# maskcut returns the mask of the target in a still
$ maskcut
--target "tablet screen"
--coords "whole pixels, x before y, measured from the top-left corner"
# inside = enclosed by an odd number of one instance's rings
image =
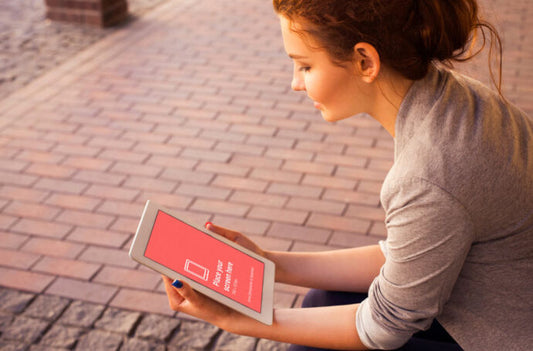
[[[144,255],[148,258],[177,272],[259,313],[261,312],[262,298],[262,286],[264,271],[264,263],[224,243],[164,212],[159,209]]]

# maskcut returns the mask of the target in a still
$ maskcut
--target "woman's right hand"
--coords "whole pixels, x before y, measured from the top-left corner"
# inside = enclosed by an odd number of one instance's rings
[[[246,236],[239,232],[233,231],[223,227],[217,226],[209,222],[204,226],[212,232],[222,236],[257,254],[263,257],[266,257],[265,252],[256,244]]]

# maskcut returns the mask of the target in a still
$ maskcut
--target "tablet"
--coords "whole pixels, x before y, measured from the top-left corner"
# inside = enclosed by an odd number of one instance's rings
[[[129,252],[132,259],[170,278],[184,280],[196,290],[225,305],[268,325],[272,325],[273,313],[273,300],[275,267],[273,262],[221,236],[209,232],[203,228],[187,222],[152,201],[147,201],[145,208]]]

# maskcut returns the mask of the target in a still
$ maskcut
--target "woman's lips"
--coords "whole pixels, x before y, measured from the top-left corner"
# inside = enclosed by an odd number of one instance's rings
[[[321,104],[317,102],[314,102],[314,107],[317,109],[321,109]]]

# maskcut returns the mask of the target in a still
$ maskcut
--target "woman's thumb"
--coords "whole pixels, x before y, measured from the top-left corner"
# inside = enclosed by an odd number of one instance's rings
[[[177,289],[179,293],[185,300],[189,300],[194,297],[194,292],[190,285],[185,282],[177,279],[173,281],[172,286],[173,286]]]

